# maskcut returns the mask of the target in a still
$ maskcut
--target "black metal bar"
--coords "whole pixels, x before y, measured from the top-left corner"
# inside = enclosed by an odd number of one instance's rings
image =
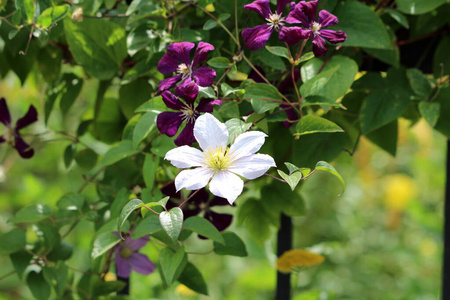
[[[293,231],[291,218],[281,213],[280,224],[280,228],[277,234],[277,257],[281,256],[285,251],[292,249],[292,238],[293,240],[292,231]],[[290,274],[280,273],[282,272],[277,272],[276,300],[289,300],[291,296],[291,289]]]
[[[446,300],[450,299],[450,139],[447,142],[447,152],[446,175],[446,191],[445,195],[444,216],[444,252],[443,259],[442,282],[442,299]]]

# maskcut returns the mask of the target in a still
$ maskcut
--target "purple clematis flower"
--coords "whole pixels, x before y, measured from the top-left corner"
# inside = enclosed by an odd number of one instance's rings
[[[1,97],[0,102],[0,122],[6,126],[6,131],[0,137],[0,143],[6,142],[16,149],[21,157],[26,159],[30,158],[34,155],[34,151],[22,138],[19,132],[21,129],[37,121],[37,111],[33,105],[30,106],[27,112],[23,117],[19,119],[14,128],[11,122],[11,117],[5,99]]]
[[[140,249],[146,245],[149,240],[149,236],[145,236],[135,240],[133,240],[131,236],[127,236],[124,241],[121,241],[115,248],[115,259],[117,270],[117,277],[128,278],[132,270],[144,275],[148,275],[155,271],[155,265],[150,261],[146,255],[136,252]],[[119,236],[118,231],[113,233]]]
[[[222,231],[229,227],[232,221],[233,215],[214,212],[210,207],[229,205],[229,202],[224,198],[216,196],[210,201],[209,200],[210,195],[204,187],[197,192],[183,208],[183,218],[186,219],[192,216],[195,216],[199,214],[203,211],[204,213],[204,217],[209,221],[220,231]],[[181,199],[181,193],[176,191],[176,187],[173,181],[161,188],[161,192],[166,195],[171,197],[167,205],[167,209],[180,205],[171,199]],[[205,237],[199,235],[200,239]]]
[[[342,31],[335,31],[322,28],[336,25],[338,22],[338,18],[325,10],[321,10],[319,13],[319,18],[317,23],[316,20],[316,15],[318,3],[319,1],[317,0],[308,2],[302,1],[297,4],[294,9],[287,18],[286,22],[300,22],[305,28],[303,31],[304,39],[313,39],[313,52],[316,57],[324,56],[327,51],[325,39],[326,40],[333,44],[344,42],[348,36]]]
[[[244,6],[244,9],[253,10],[263,17],[269,23],[256,26],[252,28],[247,28],[242,31],[244,42],[247,47],[252,50],[258,50],[265,46],[274,30],[279,31],[279,39],[290,45],[294,45],[304,38],[301,27],[288,27],[284,25],[287,23],[299,23],[298,21],[292,18],[282,17],[283,11],[285,7],[289,2],[291,0],[277,0],[277,9],[274,14],[270,9],[269,0],[257,0],[249,4]],[[290,6],[291,11],[294,7],[293,1]]]
[[[198,106],[194,108],[194,103],[199,91],[197,85],[189,79],[187,79],[175,88],[175,95],[168,91],[164,91],[161,96],[168,108],[179,111],[180,112],[169,112],[169,111],[160,113],[157,118],[157,126],[160,132],[170,137],[174,136],[178,131],[181,124],[186,120],[186,126],[174,141],[177,146],[188,145],[190,146],[195,140],[193,132],[195,121],[200,115],[201,112],[213,112],[213,105],[222,105],[222,100],[204,99],[200,100]],[[183,103],[179,98],[185,99]]]
[[[160,93],[173,87],[177,83],[191,78],[198,86],[207,87],[212,85],[216,76],[216,73],[214,69],[207,67],[198,67],[199,64],[207,59],[207,52],[214,50],[214,48],[211,44],[203,42],[199,42],[192,61],[190,59],[190,52],[195,46],[195,44],[190,42],[183,42],[179,43],[174,43],[168,46],[167,51],[158,63],[157,67],[158,71],[165,75],[175,72],[179,74],[161,81],[158,88],[158,92]]]

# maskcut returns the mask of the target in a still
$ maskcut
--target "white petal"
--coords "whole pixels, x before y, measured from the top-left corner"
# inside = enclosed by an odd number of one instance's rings
[[[233,162],[233,165],[228,168],[229,171],[237,174],[245,178],[250,179],[254,179],[259,177],[266,173],[270,167],[276,167],[274,159],[270,156],[266,154],[253,154],[255,155],[250,155],[246,157],[243,157]]]
[[[190,190],[196,190],[205,187],[210,179],[214,175],[214,171],[207,168],[200,167],[195,169],[185,170],[181,171],[175,178],[175,185],[177,192],[183,188]]]
[[[231,155],[235,158],[238,158],[250,155],[256,153],[261,147],[264,143],[266,135],[265,133],[257,131],[252,131],[250,132],[246,132],[238,136],[235,141],[233,145],[231,145],[230,150]]]
[[[233,204],[237,197],[242,193],[244,184],[243,180],[236,175],[230,172],[226,171],[218,171],[214,176],[209,184],[209,188],[212,194],[216,196],[222,197],[227,199],[230,204]]]
[[[226,125],[217,120],[212,114],[206,113],[198,118],[195,123],[194,130],[194,135],[201,148],[205,151],[209,148],[213,150],[220,146],[225,149],[228,139],[228,133]]]
[[[165,154],[165,159],[170,161],[172,165],[178,168],[187,168],[200,166],[204,165],[203,161],[204,161],[203,153],[199,150],[195,148],[187,146],[183,146],[172,149]]]

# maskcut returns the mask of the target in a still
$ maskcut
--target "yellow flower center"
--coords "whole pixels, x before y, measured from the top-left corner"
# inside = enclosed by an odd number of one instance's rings
[[[274,28],[276,29],[274,30],[278,30],[280,25],[281,26],[284,25],[285,19],[284,17],[281,17],[281,13],[279,14],[276,13],[269,15],[269,17],[265,19],[269,22],[268,24],[270,25],[271,29]]]
[[[132,254],[132,250],[128,248],[123,248],[120,252],[120,256],[124,258],[129,258]]]
[[[187,65],[183,63],[178,66],[177,71],[178,74],[182,74],[183,79],[191,75],[191,70],[190,66],[187,66]]]
[[[313,22],[311,29],[312,30],[314,35],[318,34],[318,32],[321,28],[321,24],[317,23],[318,22]]]
[[[232,161],[230,153],[228,147],[222,147],[220,146],[215,149],[208,149],[204,152],[205,160],[206,165],[210,168],[216,171],[224,170],[231,166],[232,165]]]
[[[182,114],[183,112],[183,116],[182,118],[188,122],[195,122],[196,117],[195,115],[195,111],[190,107],[186,106],[186,108],[181,109]]]

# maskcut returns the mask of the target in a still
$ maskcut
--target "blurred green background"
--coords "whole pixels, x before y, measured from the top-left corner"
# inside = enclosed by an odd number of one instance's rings
[[[434,131],[422,120],[414,125],[400,119],[397,157],[393,157],[362,138],[355,155],[343,153],[334,165],[347,182],[347,191],[339,197],[340,185],[337,179],[326,173],[310,177],[302,187],[307,205],[307,216],[294,218],[294,248],[306,248],[316,250],[325,256],[324,263],[301,271],[297,279],[294,299],[438,299],[441,283],[442,235],[446,139]],[[65,118],[53,111],[47,129],[42,120],[26,129],[27,137],[37,152],[31,160],[21,160],[17,153],[4,145],[0,145],[0,234],[11,228],[7,221],[19,209],[27,204],[44,203],[53,207],[62,194],[77,191],[83,184],[85,170],[74,164],[67,171],[62,160],[63,151],[71,141],[53,131],[73,131],[74,121],[92,113],[90,109],[94,96],[89,81],[84,84],[81,96]],[[134,299],[273,299],[276,281],[275,254],[276,239],[260,245],[247,235],[244,228],[236,228],[236,233],[245,241],[249,254],[248,258],[224,257],[213,254],[189,255],[194,264],[200,269],[209,285],[210,297],[197,295],[183,286],[175,284],[167,290],[162,289],[159,274],[155,273],[148,276],[131,273],[131,293]],[[44,91],[37,78],[30,75],[23,87],[15,76],[11,74],[0,82],[0,96],[7,99],[13,119],[16,120],[24,114],[30,104],[34,104],[42,117]],[[93,232],[91,223],[81,223],[65,241],[74,246],[74,254],[68,264],[78,275],[71,279],[77,281],[88,267]],[[0,299],[32,299],[31,294],[16,275],[3,277],[13,270],[9,257],[0,255]],[[193,236],[188,241],[187,252],[206,252],[212,248],[210,241],[200,241]],[[157,260],[159,245],[151,242],[143,250],[153,261]],[[96,200],[95,188],[91,183],[84,191],[87,199]],[[35,238],[33,230],[29,228],[27,233],[29,242]],[[101,153],[103,145],[97,144],[95,149]],[[91,143],[87,134],[84,142]]]

